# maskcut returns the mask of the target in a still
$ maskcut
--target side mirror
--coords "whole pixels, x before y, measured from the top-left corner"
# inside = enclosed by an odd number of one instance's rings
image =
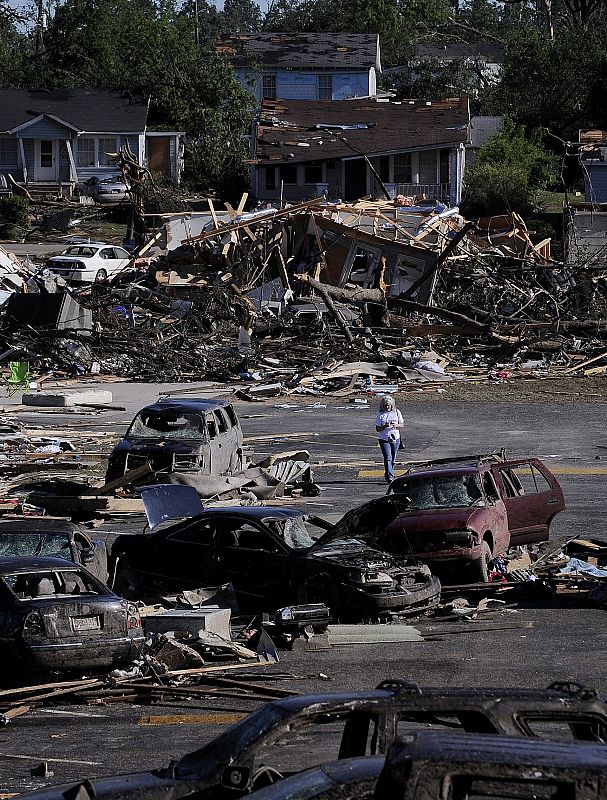
[[[96,545],[91,545],[90,547],[83,550],[82,553],[82,558],[84,564],[89,563],[94,560],[96,552]]]
[[[246,767],[228,767],[222,772],[221,781],[221,785],[226,788],[242,791],[248,786],[251,775],[250,769]]]

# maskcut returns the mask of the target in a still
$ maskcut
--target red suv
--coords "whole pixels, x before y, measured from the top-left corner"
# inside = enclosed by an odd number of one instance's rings
[[[467,580],[487,581],[491,559],[512,546],[548,540],[550,524],[555,515],[565,509],[563,493],[557,479],[539,459],[506,460],[502,455],[473,456],[429,462],[414,467],[391,483],[388,492],[405,498],[404,510],[388,525],[386,532],[396,547],[411,549],[418,558],[439,571],[465,567]]]

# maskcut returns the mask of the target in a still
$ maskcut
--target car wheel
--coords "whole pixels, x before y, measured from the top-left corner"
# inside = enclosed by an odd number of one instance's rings
[[[107,281],[108,275],[106,270],[102,268],[97,271],[95,278],[95,283],[99,283]]]
[[[472,564],[470,570],[470,576],[473,582],[488,582],[489,576],[489,566],[492,559],[492,553],[489,544],[483,540],[481,548],[481,557]]]
[[[331,614],[334,619],[338,618],[340,607],[338,593],[329,576],[324,576],[313,576],[309,578],[300,586],[298,594],[298,601],[303,604],[310,603],[324,603],[329,609]]]

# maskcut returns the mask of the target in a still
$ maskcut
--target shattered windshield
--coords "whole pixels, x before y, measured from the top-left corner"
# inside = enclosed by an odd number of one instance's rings
[[[269,521],[273,528],[284,541],[289,548],[297,550],[310,548],[324,531],[309,523],[307,516],[298,516],[281,519],[273,519]]]
[[[395,483],[394,488],[395,493],[406,495],[409,500],[408,509],[424,510],[438,508],[449,508],[479,506],[485,506],[478,474],[467,474],[430,477],[431,476],[404,478]]]
[[[129,438],[193,439],[199,440],[204,438],[204,423],[202,418],[199,414],[170,411],[163,412],[140,412],[134,420],[128,433]]]
[[[71,549],[68,535],[63,533],[34,532],[36,533],[0,534],[0,557],[29,556],[47,556],[71,558]]]

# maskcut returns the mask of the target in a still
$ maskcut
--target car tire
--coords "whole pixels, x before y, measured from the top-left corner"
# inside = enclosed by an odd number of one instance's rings
[[[487,541],[483,540],[481,547],[481,556],[478,560],[474,561],[470,568],[470,577],[474,583],[475,582],[487,583],[489,579],[489,566],[493,556],[491,549]]]
[[[332,619],[337,619],[340,611],[339,595],[330,577],[326,575],[310,576],[299,588],[298,593],[298,602],[303,604],[314,603],[323,603],[329,608]]]
[[[107,271],[102,268],[97,271],[95,278],[95,283],[101,283],[107,281],[108,275]]]

